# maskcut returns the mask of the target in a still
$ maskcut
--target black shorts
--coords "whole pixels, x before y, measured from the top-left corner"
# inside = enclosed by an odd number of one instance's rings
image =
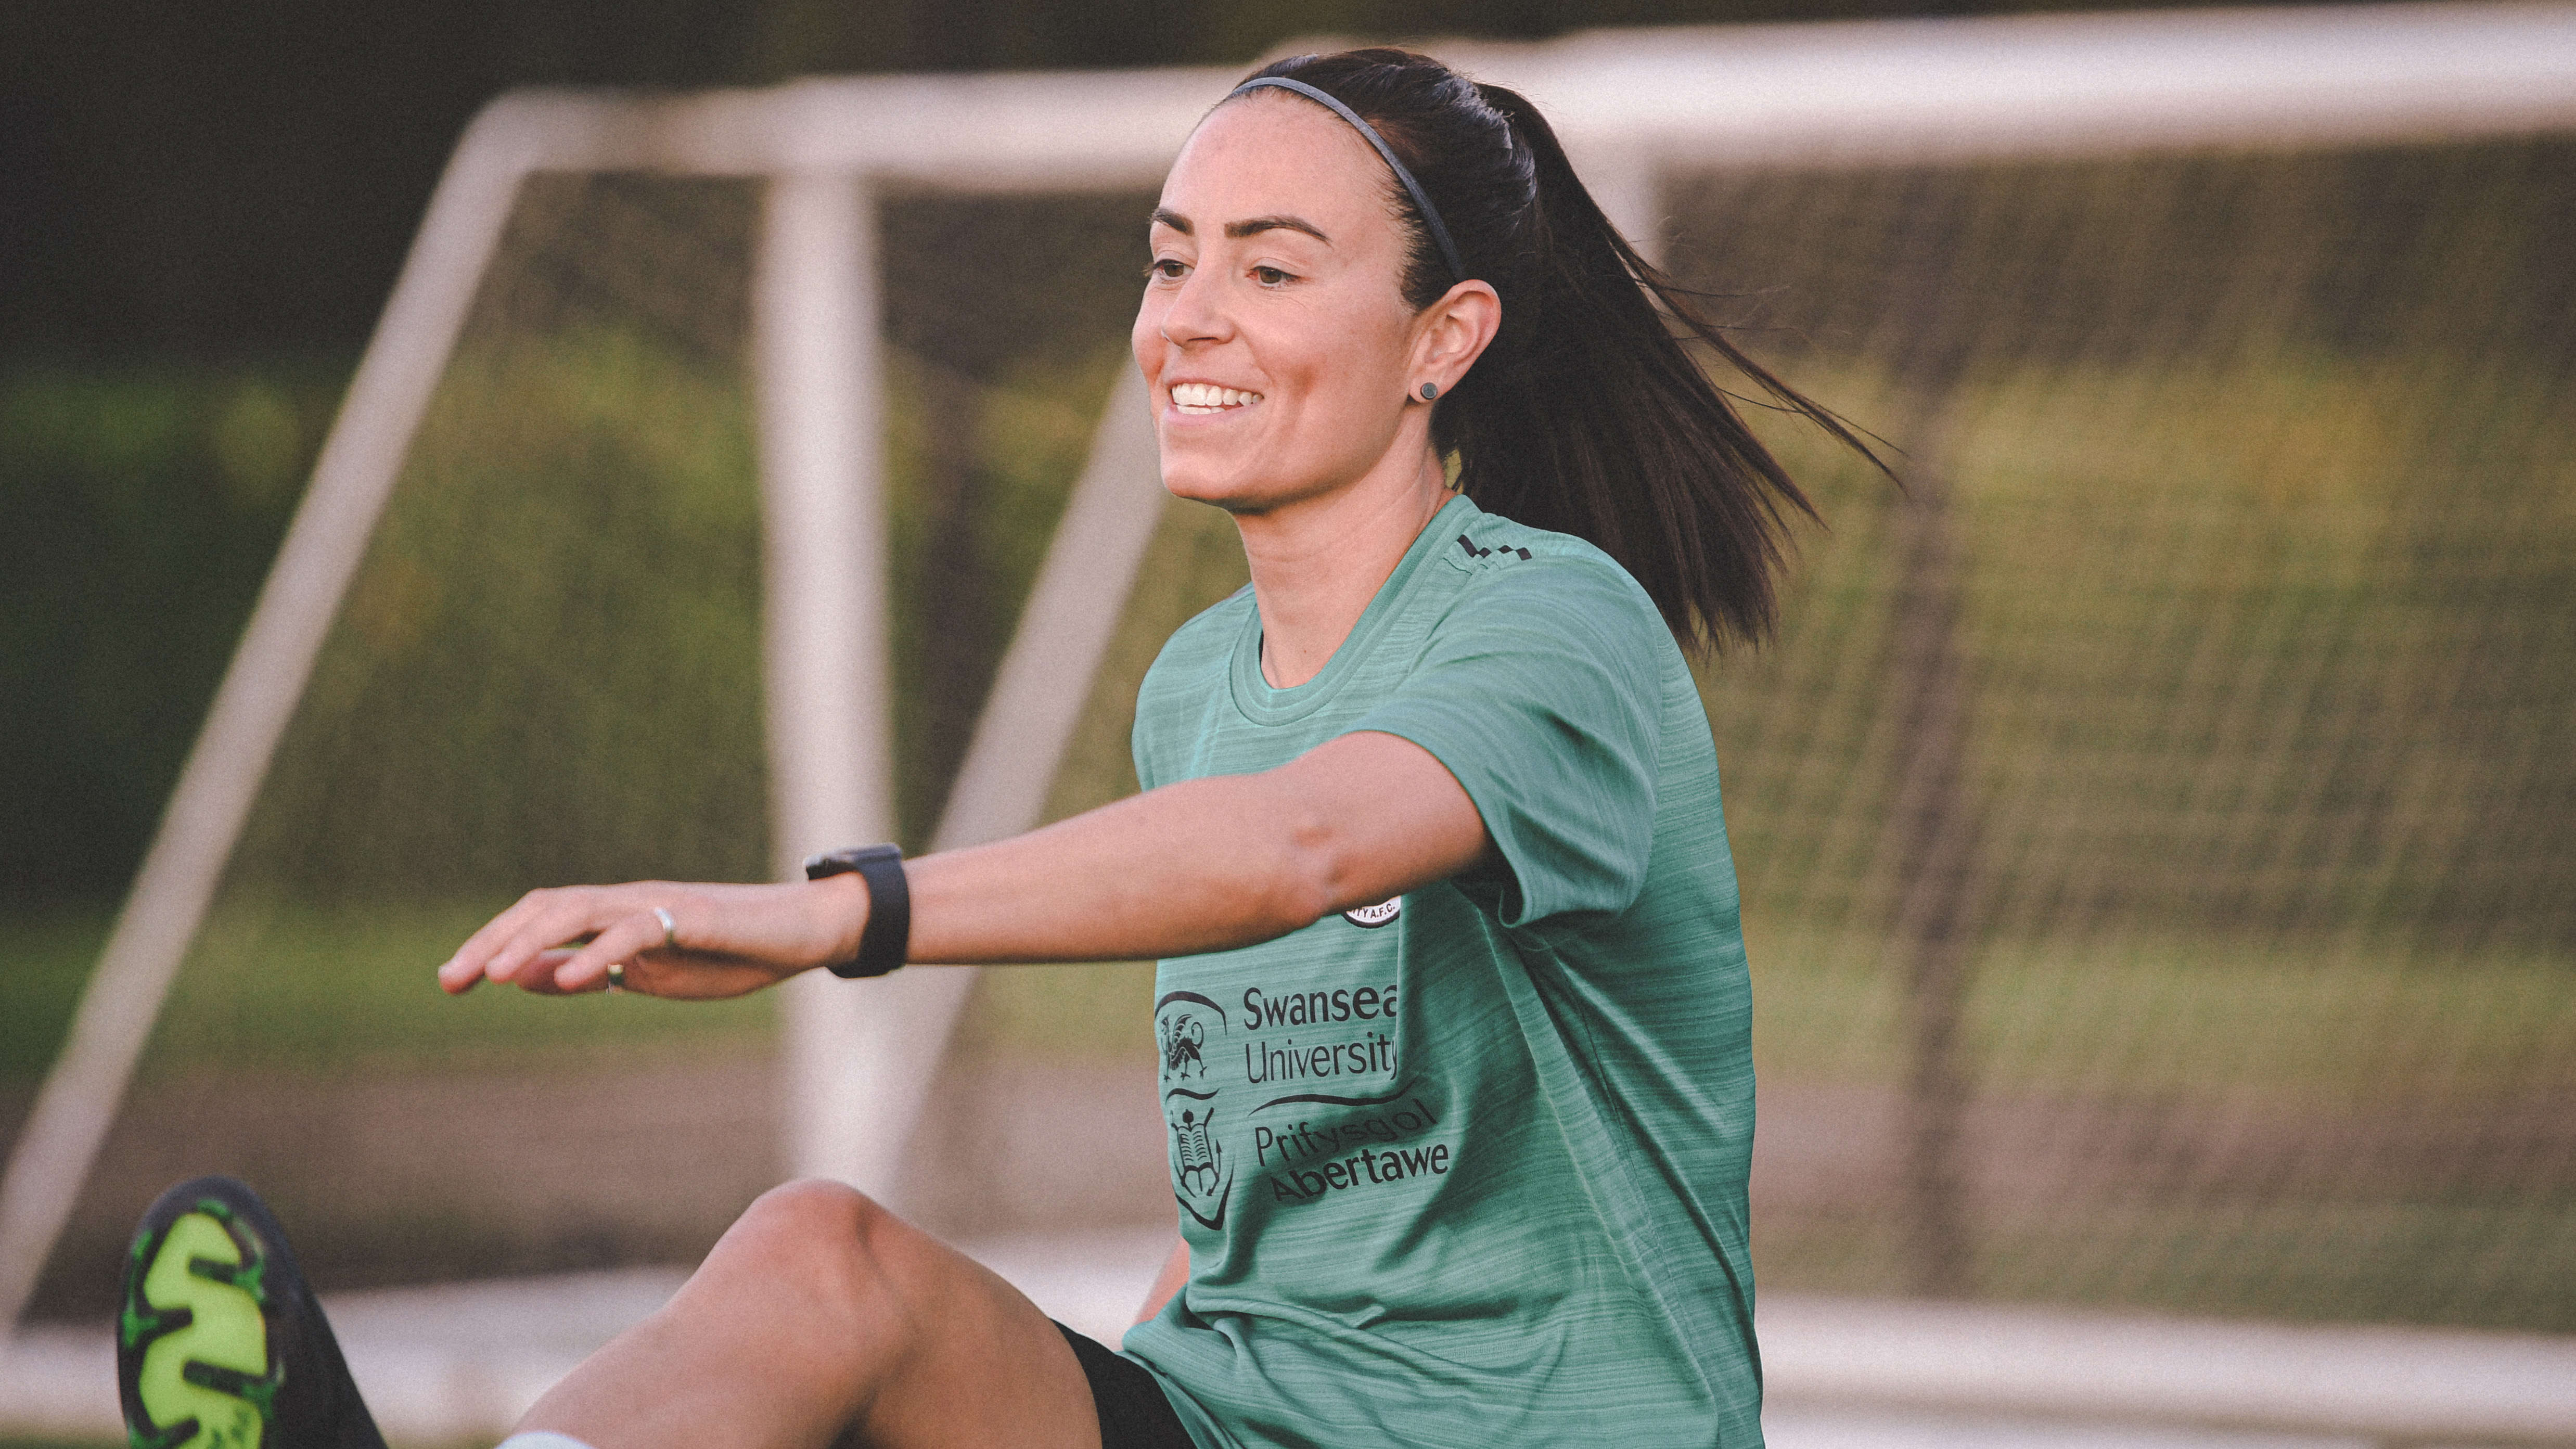
[[[1103,1449],[1196,1449],[1193,1442],[1152,1373],[1099,1343],[1058,1323],[1059,1328],[1081,1365],[1094,1399]]]

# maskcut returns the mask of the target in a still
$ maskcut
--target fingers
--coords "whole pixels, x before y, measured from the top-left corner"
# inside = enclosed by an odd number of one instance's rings
[[[511,951],[510,947],[531,920],[548,912],[566,892],[553,890],[531,891],[471,935],[438,972],[441,987],[454,995],[470,989],[483,980],[510,981],[525,958]],[[570,937],[558,936],[554,945]]]
[[[477,931],[438,971],[441,988],[456,995],[485,980],[518,984],[537,991],[594,989],[605,984],[607,966],[645,947],[660,947],[664,931],[641,896],[670,888],[656,881],[616,887],[575,887],[533,891]]]
[[[664,932],[658,920],[646,910],[627,914],[601,930],[588,942],[563,957],[549,972],[541,967],[523,974],[551,977],[548,983],[556,994],[607,989],[609,966],[620,961],[629,962],[627,985],[640,988],[646,984],[637,980],[641,955],[648,947],[659,949]]]
[[[574,995],[574,989],[558,984],[558,969],[575,954],[575,948],[564,947],[545,951],[516,974],[515,983],[520,989],[531,994],[550,995]],[[604,980],[600,989],[608,989]]]

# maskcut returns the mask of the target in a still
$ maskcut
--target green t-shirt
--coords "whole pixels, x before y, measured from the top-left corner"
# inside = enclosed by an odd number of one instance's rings
[[[1248,589],[1190,621],[1168,643],[1141,688],[1133,750],[1143,785],[1267,770],[1350,731],[1385,731],[1422,745],[1453,773],[1478,807],[1502,863],[1251,947],[1161,962],[1155,1020],[1173,1183],[1192,1266],[1186,1288],[1123,1342],[1154,1373],[1202,1446],[1760,1445],[1745,1196],[1754,1118],[1749,986],[1710,733],[1692,675],[1643,589],[1593,545],[1489,516],[1459,497],[1433,518],[1320,675],[1293,689],[1272,689],[1259,672],[1260,623]]]

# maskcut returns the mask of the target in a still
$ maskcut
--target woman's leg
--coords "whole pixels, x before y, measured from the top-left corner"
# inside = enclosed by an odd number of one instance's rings
[[[858,1444],[892,1446],[1011,1444],[1039,1449],[1099,1449],[1092,1395],[1077,1359],[1050,1319],[1002,1279],[846,1187],[805,1181],[778,1188],[752,1204],[668,1305],[585,1361],[533,1407],[520,1428],[565,1433],[602,1449],[821,1449],[846,1433]]]

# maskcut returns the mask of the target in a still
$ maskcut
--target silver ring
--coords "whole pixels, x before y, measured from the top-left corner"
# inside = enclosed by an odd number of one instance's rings
[[[611,962],[607,969],[608,991],[613,994],[623,992],[626,988],[625,978],[627,963],[621,961]]]
[[[663,928],[664,934],[662,948],[666,950],[676,950],[676,928],[674,918],[668,910],[659,906],[652,908],[651,913]]]

